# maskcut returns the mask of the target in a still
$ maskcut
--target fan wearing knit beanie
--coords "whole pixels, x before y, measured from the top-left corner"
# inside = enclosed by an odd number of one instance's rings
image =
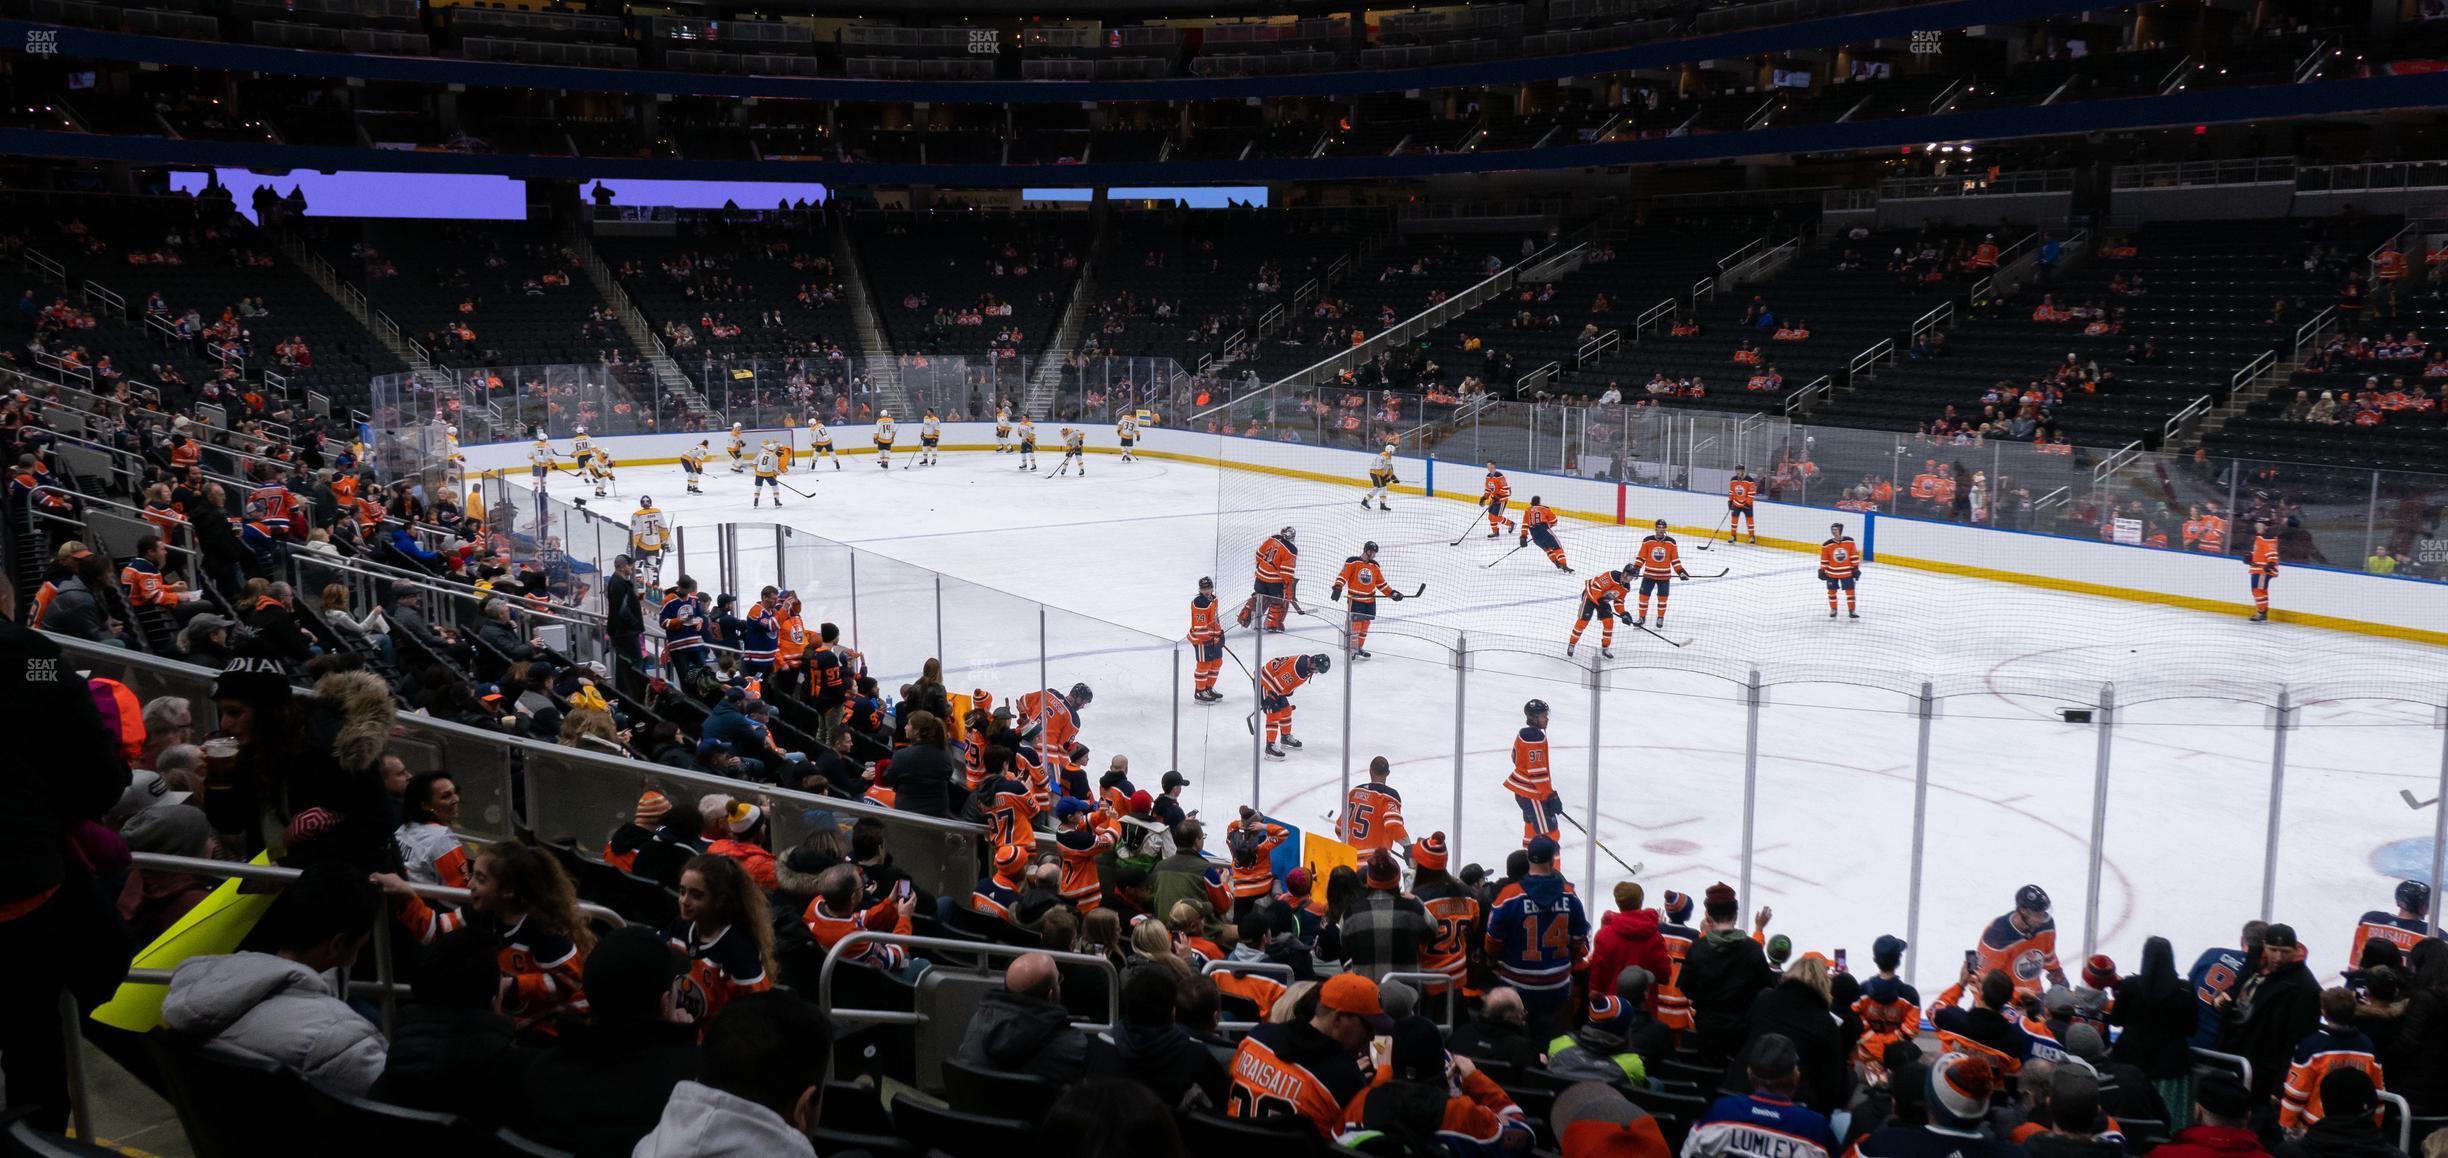
[[[1730,1060],[1749,1034],[1749,1015],[1754,997],[1776,982],[1762,945],[1741,926],[1739,904],[1733,888],[1720,881],[1705,891],[1703,903],[1707,918],[1700,938],[1688,951],[1677,982],[1693,1008],[1695,1032],[1692,1036],[1705,1064],[1721,1064]]]
[[[677,881],[679,867],[688,857],[707,851],[704,842],[698,837],[696,825],[687,824],[664,793],[650,789],[640,795],[630,821],[613,830],[605,848],[604,860],[615,867],[652,879]]]
[[[1927,1115],[1925,1124],[1889,1123],[1858,1142],[1854,1152],[1862,1158],[2018,1158],[2021,1148],[1987,1135],[1982,1128],[1996,1084],[1995,1073],[1985,1059],[1949,1052],[1927,1065],[1921,1105]]]

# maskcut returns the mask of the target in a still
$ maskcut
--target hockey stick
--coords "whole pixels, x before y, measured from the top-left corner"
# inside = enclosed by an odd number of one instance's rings
[[[1569,823],[1591,840],[1595,846],[1613,860],[1631,876],[1638,876],[1645,867],[1645,861],[1635,864],[1627,863],[1577,821],[1568,814],[1559,811],[1557,815]]]
[[[1510,557],[1511,554],[1516,553],[1527,546],[1527,542],[1523,542],[1513,549],[1508,551],[1497,560],[1487,564],[1485,569],[1491,569],[1499,563]]]
[[[1687,580],[1698,579],[1711,579],[1723,577],[1728,574],[1731,568],[1721,568],[1718,572],[1711,574],[1696,574],[1686,573],[1680,577]]]
[[[1679,649],[1684,647],[1693,640],[1688,639],[1678,642],[1640,622],[1627,622],[1626,625],[1648,634],[1673,647]]]
[[[1726,520],[1730,518],[1731,510],[1721,517],[1720,523],[1717,529],[1713,529],[1708,541],[1701,545],[1698,549],[1703,551],[1710,550],[1714,544],[1719,530],[1723,529]]]
[[[1447,545],[1452,546],[1457,546],[1468,537],[1471,530],[1477,525],[1479,520],[1488,515],[1487,509],[1483,506],[1476,509],[1474,514],[1462,533],[1454,540]]]
[[[2409,808],[2417,810],[2439,804],[2439,799],[2419,800],[2411,790],[2401,789],[2399,794]]]
[[[812,500],[815,496],[810,492],[801,491],[783,482],[777,477],[775,481],[776,486],[804,498]]]
[[[1426,585],[1423,581],[1409,598],[1418,598],[1424,594]]]

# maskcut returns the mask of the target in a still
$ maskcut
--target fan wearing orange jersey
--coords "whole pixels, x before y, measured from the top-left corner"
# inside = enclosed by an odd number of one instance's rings
[[[1757,537],[1754,506],[1758,488],[1757,481],[1748,474],[1746,466],[1738,465],[1728,484],[1728,541],[1733,542],[1747,523],[1750,527],[1751,543],[1757,544]]]
[[[1306,656],[1282,656],[1265,662],[1260,672],[1261,694],[1260,710],[1264,717],[1265,756],[1278,760],[1287,758],[1279,744],[1297,749],[1305,746],[1292,735],[1292,693],[1314,676],[1324,674],[1332,668],[1329,655],[1320,653]]]
[[[1191,608],[1190,625],[1187,637],[1194,659],[1194,700],[1204,703],[1217,702],[1224,698],[1216,689],[1223,658],[1223,632],[1212,578],[1201,577]]]
[[[1254,613],[1262,614],[1264,631],[1279,632],[1284,628],[1287,604],[1297,609],[1297,551],[1294,528],[1287,526],[1261,543],[1257,549],[1254,568],[1254,591],[1237,615],[1238,625],[1252,627]]]
[[[1371,541],[1365,543],[1361,554],[1347,559],[1330,591],[1330,599],[1341,601],[1347,591],[1349,595],[1349,653],[1356,658],[1371,658],[1365,646],[1369,630],[1376,613],[1376,602],[1380,595],[1400,602],[1405,596],[1387,584],[1377,559],[1378,545]]]
[[[1837,618],[1838,589],[1843,591],[1847,614],[1858,620],[1855,588],[1862,561],[1860,550],[1854,540],[1845,533],[1844,523],[1832,523],[1830,537],[1823,541],[1817,575],[1825,584],[1830,619]]]
[[[1486,538],[1497,539],[1503,531],[1512,530],[1516,525],[1513,520],[1507,519],[1504,513],[1508,505],[1511,491],[1509,482],[1493,460],[1487,464],[1485,479],[1483,483],[1482,504],[1485,509],[1490,530]]]
[[[1598,574],[1586,583],[1579,613],[1568,641],[1567,656],[1572,656],[1584,631],[1593,618],[1602,622],[1601,656],[1612,658],[1611,643],[1614,626],[1619,618],[1625,618],[1624,599],[1629,593],[1626,571],[1610,570]]]
[[[1679,547],[1669,533],[1665,519],[1657,519],[1653,533],[1645,538],[1639,548],[1637,562],[1641,578],[1634,624],[1646,625],[1650,599],[1654,592],[1657,600],[1657,622],[1660,629],[1664,627],[1672,579],[1690,577],[1680,562]]]
[[[2266,622],[2268,617],[2270,581],[2279,570],[2279,541],[2272,535],[2269,523],[2264,520],[2255,523],[2255,537],[2251,549],[2249,566],[2252,597],[2257,610],[2251,622]]]
[[[1553,510],[1544,506],[1541,496],[1533,495],[1521,521],[1520,545],[1526,545],[1535,540],[1554,566],[1568,574],[1573,573],[1554,531],[1559,518]]]
[[[1343,810],[1335,819],[1337,839],[1359,851],[1364,862],[1368,853],[1407,844],[1409,839],[1402,812],[1402,799],[1398,791],[1389,785],[1390,765],[1385,757],[1377,756],[1369,764],[1367,782],[1353,787],[1347,795]]]
[[[1515,795],[1523,817],[1523,841],[1525,846],[1539,836],[1560,840],[1559,820],[1562,813],[1562,803],[1550,780],[1550,750],[1546,730],[1549,720],[1549,707],[1543,700],[1533,699],[1524,704],[1525,726],[1518,731],[1512,746],[1513,769],[1505,784],[1506,789]]]

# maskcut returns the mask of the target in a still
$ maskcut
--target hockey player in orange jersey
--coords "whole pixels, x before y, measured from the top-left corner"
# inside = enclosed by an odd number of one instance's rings
[[[1657,519],[1653,533],[1645,538],[1639,547],[1637,563],[1641,579],[1635,625],[1646,625],[1651,594],[1656,595],[1658,628],[1664,627],[1672,579],[1690,577],[1680,561],[1679,548],[1669,532],[1666,520]]]
[[[1572,573],[1564,551],[1553,530],[1559,519],[1553,510],[1544,506],[1541,496],[1533,495],[1521,520],[1520,545],[1527,545],[1535,540],[1546,556],[1558,569],[1568,574]]]
[[[1190,626],[1187,636],[1194,659],[1194,700],[1204,703],[1217,702],[1224,698],[1215,688],[1223,661],[1224,635],[1212,578],[1201,577],[1191,608]]]
[[[1253,626],[1253,614],[1261,614],[1264,631],[1275,632],[1283,631],[1288,606],[1305,612],[1297,600],[1297,551],[1294,528],[1287,526],[1260,544],[1256,551],[1253,593],[1238,613],[1237,623],[1244,628]]]
[[[1306,656],[1283,656],[1265,661],[1260,673],[1262,693],[1260,706],[1265,726],[1265,756],[1275,759],[1287,758],[1279,745],[1300,748],[1305,746],[1292,735],[1292,693],[1311,678],[1324,674],[1332,668],[1329,655],[1320,653]]]
[[[1618,619],[1629,619],[1623,603],[1629,592],[1626,572],[1618,569],[1602,572],[1585,583],[1584,595],[1575,624],[1568,642],[1567,657],[1574,655],[1578,641],[1593,618],[1602,622],[1601,656],[1612,658],[1611,644],[1613,629]]]
[[[1843,591],[1847,614],[1858,619],[1855,587],[1862,563],[1860,550],[1854,540],[1846,534],[1843,523],[1832,523],[1829,538],[1823,541],[1819,557],[1818,578],[1824,581],[1830,618],[1836,618],[1839,588]]]
[[[1388,585],[1377,561],[1378,543],[1365,542],[1361,555],[1348,558],[1330,591],[1330,599],[1341,600],[1349,593],[1349,653],[1356,658],[1371,658],[1365,647],[1370,627],[1376,613],[1376,600],[1381,596],[1397,601],[1406,597]]]
[[[1497,539],[1503,531],[1512,530],[1516,525],[1514,521],[1505,517],[1511,491],[1509,482],[1493,460],[1487,464],[1481,502],[1486,511],[1490,531],[1486,538]]]
[[[2279,544],[2266,520],[2255,522],[2255,535],[2249,558],[2249,570],[2252,596],[2256,610],[2251,622],[2266,622],[2268,618],[2270,580],[2279,572]]]
[[[1347,795],[1342,811],[1335,819],[1337,839],[1359,851],[1364,861],[1367,854],[1378,849],[1397,848],[1408,843],[1409,839],[1403,816],[1401,795],[1389,784],[1390,764],[1384,756],[1377,756],[1370,761],[1367,782],[1354,786]]]
[[[1562,803],[1550,779],[1550,749],[1546,730],[1549,720],[1549,707],[1544,700],[1534,699],[1524,704],[1525,724],[1517,733],[1512,746],[1512,772],[1505,782],[1506,789],[1515,795],[1523,817],[1523,841],[1525,846],[1541,835],[1560,842],[1560,822]]]
[[[1738,465],[1728,483],[1728,541],[1734,543],[1744,525],[1749,524],[1752,544],[1758,543],[1754,508],[1758,487],[1757,481],[1748,475],[1746,466]]]

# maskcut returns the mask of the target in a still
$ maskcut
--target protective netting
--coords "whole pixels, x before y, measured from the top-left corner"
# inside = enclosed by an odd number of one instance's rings
[[[1415,417],[1365,391],[1275,392],[1214,409],[1218,585],[1232,611],[1250,594],[1258,544],[1289,526],[1300,550],[1294,632],[1337,642],[1346,614],[1327,597],[1338,570],[1372,540],[1390,586],[1425,598],[1379,605],[1368,648],[1428,661],[1467,651],[1473,667],[1580,685],[1607,669],[1683,671],[1767,685],[1822,681],[1916,694],[1925,681],[1941,696],[2009,691],[2085,705],[2110,683],[2124,702],[2201,696],[2270,704],[2284,687],[2304,696],[2436,699],[2448,653],[2430,645],[2304,623],[2251,624],[2244,550],[2256,516],[2278,523],[2289,569],[2420,544],[2448,492],[2438,479],[2359,472],[2364,495],[2298,475],[2280,484],[2255,464],[2039,448],[2026,444],[1939,445],[1888,432],[1802,426],[1766,416],[1490,403]],[[1616,625],[1612,658],[1593,656],[1604,627],[1592,621],[1574,658],[1564,654],[1586,581],[1603,569],[1626,565],[1655,519],[1666,518],[1692,578],[1674,582],[1663,631]],[[1864,619],[1831,618],[1815,555],[1832,522],[1879,553],[1859,583]],[[2376,622],[2413,623],[2438,588],[2403,578],[2370,580],[2364,596]],[[1731,543],[1724,532],[1726,482],[1739,465],[1758,481],[1763,544]],[[1542,500],[1563,515],[1556,534],[1573,574],[1564,574],[1518,529],[1525,505]],[[1361,500],[1375,450],[1396,445],[1400,483],[1434,495],[1395,493],[1382,510]],[[2164,589],[2171,574],[2233,592],[2227,600],[2143,600],[2119,594]],[[2139,540],[2132,550],[2051,552],[2030,533]],[[1492,461],[1512,490],[1506,522],[1492,525],[1477,505]],[[2187,549],[2187,526],[2218,518],[2226,550]],[[1944,535],[1946,565],[1917,564],[1914,547]],[[1944,523],[1971,523],[1997,533],[1968,535]]]

